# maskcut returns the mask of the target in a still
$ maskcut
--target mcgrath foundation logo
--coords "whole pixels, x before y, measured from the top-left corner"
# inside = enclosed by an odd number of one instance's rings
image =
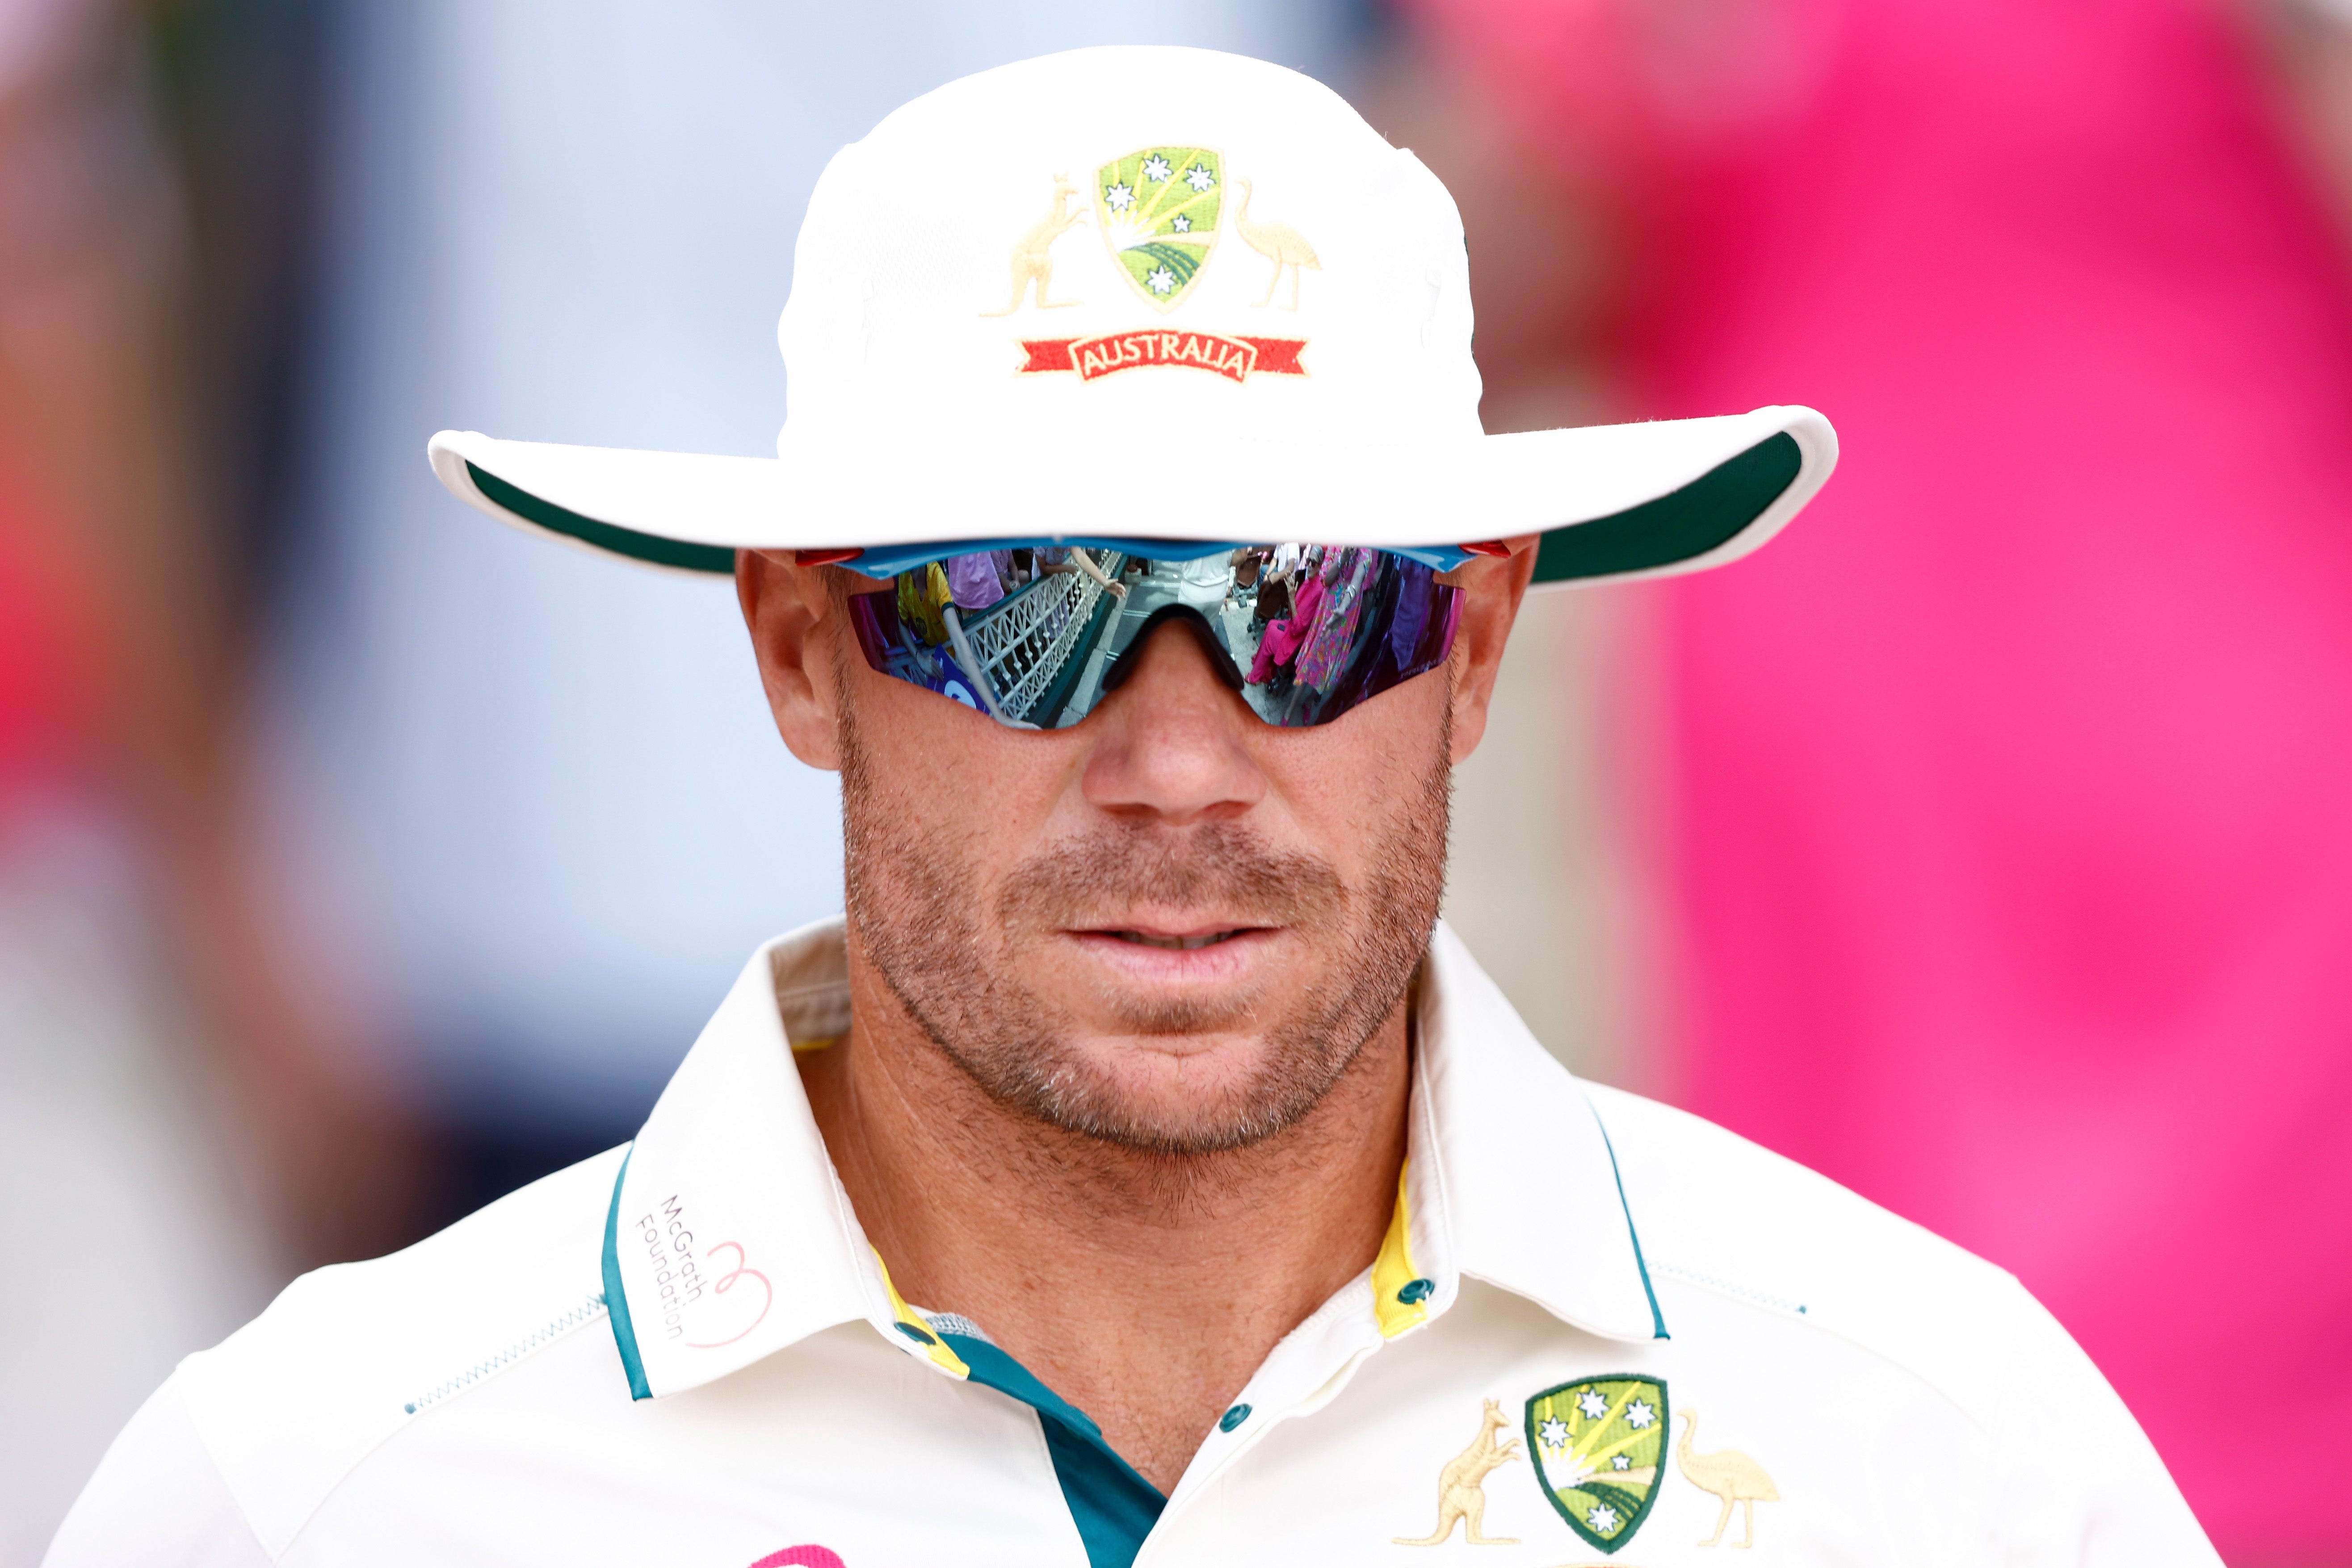
[[[692,1350],[719,1349],[740,1341],[760,1325],[772,1304],[773,1287],[762,1271],[751,1267],[744,1247],[725,1239],[701,1248],[679,1197],[673,1194],[636,1224],[651,1270],[663,1337]]]

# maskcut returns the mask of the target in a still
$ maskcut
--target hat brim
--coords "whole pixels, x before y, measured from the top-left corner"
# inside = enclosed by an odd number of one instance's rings
[[[1825,417],[1802,406],[1770,406],[1736,416],[1516,433],[1398,452],[1303,452],[1270,446],[1238,446],[1222,461],[1213,491],[1185,502],[1139,505],[1130,498],[1087,495],[1082,475],[1021,467],[1005,453],[841,450],[803,461],[525,443],[449,430],[434,436],[427,449],[437,477],[460,500],[509,524],[640,563],[698,573],[730,574],[739,549],[823,549],[1057,535],[1312,542],[1395,547],[1453,544],[1540,533],[1537,584],[1631,579],[1702,570],[1737,559],[1765,543],[1812,498],[1835,467],[1837,437]]]

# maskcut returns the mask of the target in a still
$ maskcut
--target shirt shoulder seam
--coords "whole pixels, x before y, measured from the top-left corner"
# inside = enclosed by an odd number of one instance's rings
[[[567,1338],[604,1315],[601,1294],[560,1318],[559,1321],[524,1338],[509,1349],[457,1374],[422,1398],[404,1402],[403,1419],[354,1457],[312,1500],[300,1523],[289,1534],[284,1552],[270,1555],[273,1563],[293,1550],[334,1497],[390,1445],[396,1442],[433,1410],[453,1404],[536,1353]]]
[[[226,1497],[238,1522],[258,1556],[274,1564],[282,1560],[283,1552],[271,1552],[245,1499],[230,1479],[176,1370],[165,1384],[223,1496]]]
[[[1914,1363],[1849,1331],[1811,1311],[1806,1305],[1718,1276],[1658,1260],[1651,1266],[1655,1272],[1685,1284],[1730,1300],[1740,1305],[1769,1310],[1804,1329],[1832,1339],[1892,1369],[1928,1391],[2004,1455],[2011,1446],[1965,1401]]]

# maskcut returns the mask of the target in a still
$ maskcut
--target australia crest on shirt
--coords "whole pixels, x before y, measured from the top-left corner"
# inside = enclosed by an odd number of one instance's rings
[[[1557,1385],[1531,1396],[1526,1404],[1525,1426],[1528,1449],[1546,1500],[1580,1538],[1604,1553],[1613,1552],[1637,1531],[1654,1500],[1665,1454],[1669,1417],[1666,1389],[1663,1380],[1627,1374],[1586,1379]]]

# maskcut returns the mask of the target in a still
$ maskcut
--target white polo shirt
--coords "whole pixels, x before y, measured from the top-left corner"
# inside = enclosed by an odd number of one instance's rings
[[[51,1567],[656,1563],[693,1568],[1369,1563],[1705,1563],[1748,1546],[1756,1563],[2214,1564],[2213,1552],[2135,1423],[2081,1352],[2011,1278],[1789,1163],[1675,1110],[1575,1080],[1546,1055],[1449,931],[1436,931],[1419,987],[1408,1160],[1393,1227],[1378,1260],[1275,1348],[1164,1500],[1103,1444],[1093,1425],[985,1339],[986,1323],[924,1313],[899,1300],[834,1173],[792,1062],[848,1025],[842,928],[833,921],[775,942],[758,953],[677,1072],[635,1142],[545,1179],[400,1255],[310,1274],[226,1343],[186,1360],[118,1440],[54,1543]]]

